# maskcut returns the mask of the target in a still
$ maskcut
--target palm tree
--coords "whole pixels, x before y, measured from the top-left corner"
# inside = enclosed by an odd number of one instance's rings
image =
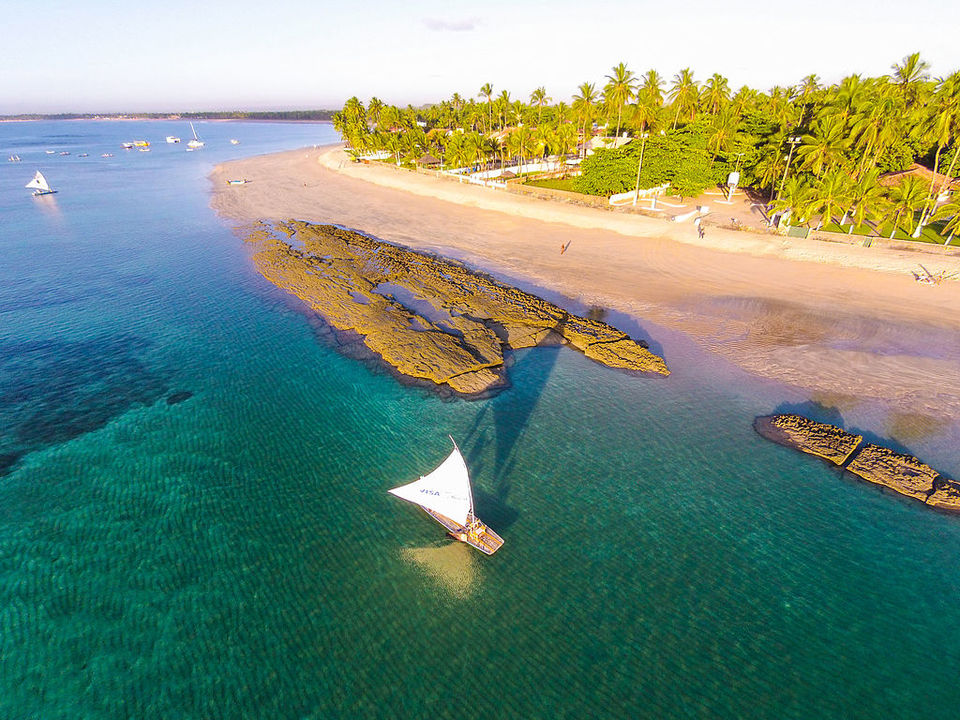
[[[849,232],[853,232],[854,228],[862,226],[868,220],[875,220],[881,218],[886,200],[885,190],[879,183],[879,170],[875,168],[870,168],[861,175],[857,182],[852,185],[849,199],[851,207],[851,223]]]
[[[605,76],[608,81],[604,88],[604,95],[608,106],[617,108],[617,124],[615,136],[619,138],[623,107],[634,94],[635,81],[633,72],[627,69],[625,63],[621,62],[613,67],[610,75]]]
[[[649,69],[644,75],[642,80],[641,89],[647,96],[650,101],[658,106],[662,106],[663,102],[663,94],[662,89],[664,81],[658,72],[653,69]]]
[[[509,92],[503,89],[497,99],[498,111],[501,123],[501,128],[505,127],[506,123],[506,116],[511,103]]]
[[[587,139],[587,127],[591,125],[593,120],[594,106],[597,100],[597,95],[594,83],[583,82],[578,89],[578,94],[573,97],[573,102],[572,107],[577,113],[581,121],[584,156],[585,154]]]
[[[702,100],[705,108],[709,113],[715,115],[719,112],[721,107],[729,100],[730,94],[729,83],[727,79],[718,73],[714,73],[704,84]]]
[[[512,157],[519,157],[519,170],[518,175],[523,174],[523,168],[525,155],[533,140],[530,128],[520,125],[511,132],[507,139],[507,145]]]
[[[761,159],[754,168],[756,180],[760,188],[769,187],[769,198],[768,202],[772,202],[774,190],[777,184],[785,172],[785,163],[786,159],[776,146],[772,151],[764,153]]]
[[[545,88],[541,86],[535,89],[531,94],[530,99],[531,105],[536,105],[538,109],[538,117],[537,121],[538,127],[541,123],[543,105],[548,103],[553,99],[547,96]]]
[[[739,124],[739,120],[728,104],[719,114],[714,117],[711,136],[708,140],[707,148],[714,153],[710,163],[714,162],[718,153],[728,148],[736,133]]]
[[[809,215],[808,209],[813,198],[813,190],[805,176],[796,175],[789,178],[785,184],[782,192],[779,196],[771,205],[771,211],[776,212],[781,212],[789,210],[796,214],[798,222],[803,223],[808,219]]]
[[[673,85],[671,88],[669,96],[672,104],[676,109],[673,127],[675,129],[680,116],[682,112],[686,112],[696,107],[697,92],[697,83],[693,78],[692,71],[688,68],[684,68],[675,76]]]
[[[913,174],[905,178],[897,185],[890,189],[889,196],[891,203],[891,210],[896,212],[890,237],[893,238],[899,223],[902,214],[907,213],[910,218],[908,235],[913,232],[915,212],[922,207],[926,199],[926,191],[922,180]]]
[[[828,115],[816,122],[812,135],[803,135],[801,145],[797,151],[797,159],[802,162],[802,167],[814,173],[819,179],[825,170],[842,161],[849,141],[843,122],[837,117]]]
[[[493,87],[491,83],[484,83],[480,89],[479,96],[486,98],[489,112],[489,124],[487,128],[487,132],[492,132],[492,105]]]
[[[838,168],[834,168],[825,174],[815,187],[807,210],[811,215],[819,213],[820,217],[816,229],[819,230],[823,225],[828,224],[835,218],[845,217],[850,206],[852,193],[851,192],[852,180],[847,174]]]
[[[386,105],[378,98],[374,96],[370,100],[368,104],[367,115],[374,127],[378,127],[380,120],[380,114]]]
[[[744,112],[755,105],[758,92],[746,86],[742,86],[731,99],[731,103],[734,111],[737,116],[742,116]]]
[[[960,229],[960,202],[954,201],[939,208],[932,218],[935,220],[948,220],[942,230],[942,233],[949,233],[948,237],[944,244],[949,245],[954,236]]]
[[[900,64],[895,63],[891,67],[893,71],[891,77],[901,90],[906,104],[908,108],[914,105],[918,97],[920,85],[929,78],[928,72],[929,64],[921,60],[919,51],[904,57]]]
[[[562,123],[557,128],[555,132],[556,154],[563,156],[567,155],[576,145],[578,130],[572,123]]]

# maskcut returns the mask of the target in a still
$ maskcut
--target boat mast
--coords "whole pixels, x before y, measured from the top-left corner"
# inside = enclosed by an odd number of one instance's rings
[[[469,478],[469,472],[468,475],[469,506],[469,517],[476,520],[476,516],[474,510],[474,500],[472,490],[472,483]],[[448,435],[455,448],[462,457],[462,453],[451,435]]]

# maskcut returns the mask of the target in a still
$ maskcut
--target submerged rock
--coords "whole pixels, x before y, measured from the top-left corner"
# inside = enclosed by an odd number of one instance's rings
[[[414,251],[333,226],[293,221],[277,226],[284,239],[261,228],[246,239],[257,246],[253,260],[264,278],[302,299],[336,330],[355,332],[369,349],[401,374],[445,386],[462,395],[477,395],[506,385],[504,350],[567,342],[591,358],[614,368],[668,375],[664,360],[624,333],[603,322],[573,315],[553,304],[450,261]]]
[[[166,399],[166,403],[169,405],[175,405],[183,402],[189,399],[193,396],[193,392],[189,391],[178,391],[170,394]]]
[[[757,417],[754,422],[754,428],[762,436],[776,443],[818,456],[836,465],[843,465],[849,458],[863,439],[861,435],[856,435],[845,431],[835,426],[814,421],[802,416],[791,414]]]
[[[916,457],[874,444],[859,445],[863,438],[832,425],[816,422],[799,415],[785,414],[755,418],[754,428],[762,436],[774,442],[824,458],[866,481],[891,489],[900,494],[920,501],[929,506],[951,511],[960,511],[960,483],[941,475]]]

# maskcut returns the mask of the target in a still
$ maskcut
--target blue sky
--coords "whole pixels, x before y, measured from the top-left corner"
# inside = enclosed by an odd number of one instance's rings
[[[809,0],[801,11],[773,2],[678,0],[664,2],[597,0],[485,0],[481,2],[410,0],[406,2],[301,0],[118,1],[114,0],[5,0],[2,4],[4,40],[0,49],[0,114],[67,111],[90,112],[316,108],[339,107],[351,94],[402,105],[441,100],[456,91],[474,97],[484,81],[524,99],[539,84],[556,100],[567,100],[582,81],[602,82],[612,66],[622,60],[638,74],[653,66],[669,80],[682,67],[691,66],[698,80],[720,71],[735,89],[744,83],[761,89],[794,83],[811,71],[831,83],[852,72],[879,76],[909,52],[920,51],[938,77],[960,69],[960,3],[928,0]]]

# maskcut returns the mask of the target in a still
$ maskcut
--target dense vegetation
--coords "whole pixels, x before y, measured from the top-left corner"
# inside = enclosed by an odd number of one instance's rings
[[[960,131],[960,71],[935,80],[917,53],[892,66],[890,75],[873,78],[852,75],[826,88],[815,75],[806,76],[797,86],[758,91],[745,86],[733,93],[726,78],[716,73],[701,83],[688,68],[680,71],[669,83],[654,69],[638,77],[622,63],[612,69],[601,89],[591,81],[581,84],[571,102],[553,102],[543,87],[535,89],[527,103],[485,84],[473,100],[456,94],[441,103],[420,108],[390,106],[373,97],[367,105],[352,97],[332,120],[349,145],[361,152],[386,151],[399,164],[413,164],[427,152],[456,168],[552,156],[583,157],[582,174],[574,181],[577,191],[604,196],[635,189],[642,152],[641,189],[668,183],[679,193],[690,197],[726,180],[730,171],[740,171],[740,183],[770,203],[772,211],[790,211],[794,222],[842,225],[846,231],[872,223],[877,230],[914,234],[935,220],[952,235],[960,222],[957,199],[942,204],[946,180],[960,170],[957,150]],[[587,154],[587,144],[601,136],[633,138],[628,144]],[[918,162],[935,174],[907,174],[899,183],[881,182],[883,174],[908,168]]]

